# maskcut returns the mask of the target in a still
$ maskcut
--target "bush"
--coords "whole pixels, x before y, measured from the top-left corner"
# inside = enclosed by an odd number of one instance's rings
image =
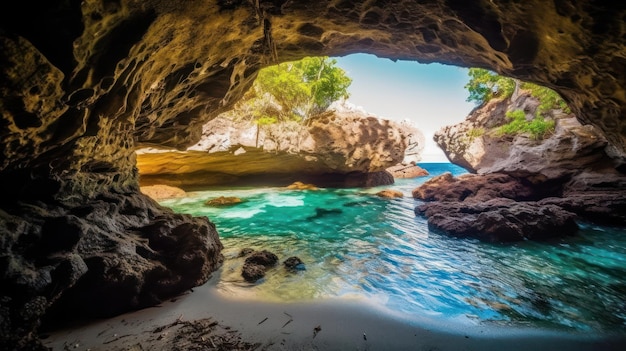
[[[506,117],[512,121],[498,128],[497,134],[502,135],[515,135],[528,133],[532,139],[536,140],[543,139],[548,134],[553,132],[555,127],[555,122],[552,120],[547,120],[542,116],[537,116],[528,122],[526,119],[526,115],[523,110],[515,110],[506,112]]]

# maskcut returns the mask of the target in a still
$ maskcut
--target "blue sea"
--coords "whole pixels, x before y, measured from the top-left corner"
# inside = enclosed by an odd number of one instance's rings
[[[448,163],[425,163],[419,165],[429,171],[431,176],[397,180],[395,185],[372,188],[328,189],[299,191],[276,187],[213,189],[188,193],[188,197],[160,202],[178,212],[207,217],[216,224],[224,247],[225,262],[221,270],[219,287],[256,299],[274,301],[301,301],[329,297],[360,296],[406,316],[428,316],[470,323],[488,323],[551,329],[626,334],[626,229],[603,227],[580,222],[581,231],[575,236],[547,242],[522,242],[511,244],[490,244],[471,239],[459,239],[428,231],[426,219],[414,215],[414,208],[421,203],[411,197],[411,191],[431,177],[448,171],[456,175],[465,173],[464,169]],[[239,274],[244,259],[238,257],[240,250],[247,247],[275,252],[281,261],[296,255],[304,261],[306,269],[293,273],[279,266],[269,270],[265,278],[255,284],[245,283]],[[221,196],[237,196],[244,202],[230,207],[214,208],[205,206],[204,201]],[[376,196],[376,192],[389,188],[404,192],[404,199],[383,199]]]

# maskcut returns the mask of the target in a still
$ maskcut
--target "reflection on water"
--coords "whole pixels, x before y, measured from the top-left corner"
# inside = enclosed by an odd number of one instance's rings
[[[218,227],[224,246],[225,263],[222,269],[220,287],[225,290],[247,295],[254,298],[278,301],[292,301],[330,296],[363,295],[399,312],[477,321],[556,328],[626,332],[626,230],[583,225],[580,235],[548,243],[525,242],[503,245],[481,243],[475,240],[457,239],[429,232],[425,220],[414,215],[415,200],[411,198],[411,191],[427,178],[401,180],[391,187],[404,193],[405,199],[379,199],[374,194],[382,188],[360,189],[322,189],[318,191],[302,191],[273,188],[216,190],[190,193],[188,198],[164,201],[163,204],[179,212],[208,216]],[[243,259],[237,256],[243,247],[271,250],[283,261],[290,256],[298,256],[306,263],[306,270],[293,273],[288,272],[281,266],[271,269],[261,284],[246,284],[240,274]],[[228,208],[212,208],[204,206],[204,201],[219,196],[235,196],[245,199],[243,203]],[[439,165],[440,169],[429,169],[433,175],[449,169],[450,165]]]

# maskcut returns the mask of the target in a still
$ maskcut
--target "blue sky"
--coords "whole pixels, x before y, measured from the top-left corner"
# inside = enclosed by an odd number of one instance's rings
[[[433,133],[443,126],[457,123],[463,120],[474,107],[473,103],[466,102],[469,93],[463,87],[469,80],[466,68],[439,64],[422,64],[412,61],[394,61],[365,54],[356,54],[343,57],[335,57],[338,66],[345,70],[353,80],[349,90],[351,97],[347,100],[382,118],[397,120],[410,119],[426,136],[426,146],[424,154],[424,161],[448,161],[432,139]]]

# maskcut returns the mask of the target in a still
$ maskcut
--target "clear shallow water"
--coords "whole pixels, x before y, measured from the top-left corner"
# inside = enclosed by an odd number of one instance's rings
[[[503,245],[481,243],[475,240],[457,239],[429,232],[425,219],[415,216],[413,210],[417,203],[411,196],[411,191],[429,177],[398,181],[393,186],[363,189],[322,189],[318,191],[298,191],[281,188],[227,189],[189,193],[189,197],[161,202],[179,212],[208,217],[216,224],[224,245],[225,264],[222,269],[220,287],[226,291],[266,300],[293,301],[334,296],[355,295],[364,296],[399,312],[445,318],[467,322],[483,322],[586,331],[626,333],[626,230],[581,224],[582,228],[577,236],[545,243],[527,242]],[[243,247],[269,250],[277,254],[282,261],[290,256],[298,256],[306,263],[306,270],[295,273],[286,272],[282,267],[271,269],[261,284],[246,284],[239,274],[243,260],[236,257]],[[205,201],[220,196],[237,196],[245,201],[232,207],[214,208],[204,206]],[[464,170],[450,164],[422,164],[433,176],[449,170],[458,175]],[[373,194],[386,187],[402,191],[406,197],[400,199],[381,199]]]

